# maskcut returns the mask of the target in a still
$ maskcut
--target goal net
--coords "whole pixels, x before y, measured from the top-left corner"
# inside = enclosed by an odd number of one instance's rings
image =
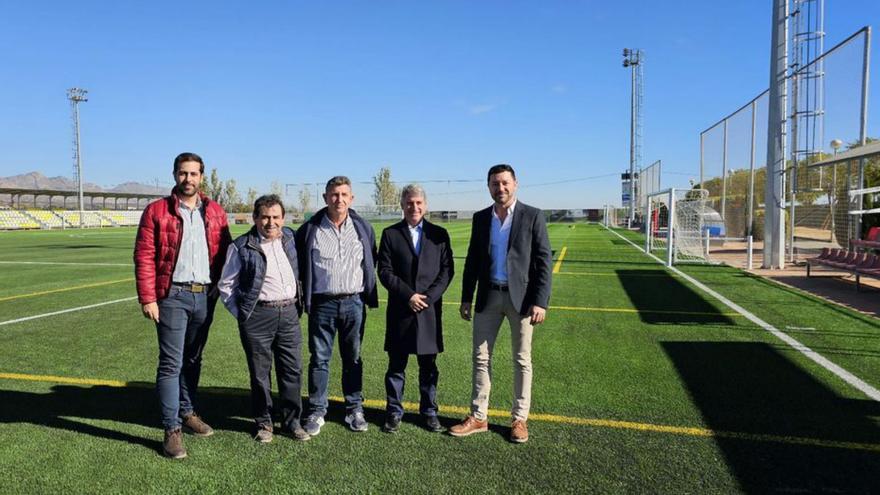
[[[683,262],[708,262],[707,242],[709,233],[707,221],[714,212],[707,204],[708,191],[701,189],[668,189],[648,194],[647,199],[645,225],[646,240],[645,251],[664,258],[668,265]]]

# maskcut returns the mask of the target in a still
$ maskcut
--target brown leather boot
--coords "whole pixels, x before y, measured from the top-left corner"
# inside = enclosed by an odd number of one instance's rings
[[[197,436],[203,437],[212,436],[215,431],[195,413],[191,413],[188,415],[183,417],[183,426],[191,433]]]
[[[526,421],[522,420],[513,420],[510,433],[510,441],[516,443],[524,443],[528,441],[529,435]]]
[[[453,436],[460,437],[467,436],[476,433],[488,431],[488,423],[486,420],[482,421],[477,420],[475,417],[469,415],[460,423],[449,428],[449,434]]]
[[[254,438],[257,442],[264,443],[270,443],[273,439],[273,426],[270,424],[262,424],[257,426],[257,430]]]
[[[183,437],[181,428],[174,428],[176,429],[166,430],[164,435],[163,448],[164,455],[173,459],[182,459],[188,456],[183,444]]]

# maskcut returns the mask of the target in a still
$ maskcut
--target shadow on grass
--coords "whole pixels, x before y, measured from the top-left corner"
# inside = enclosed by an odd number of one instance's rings
[[[161,429],[156,395],[153,383],[136,382],[124,387],[94,386],[88,387],[57,385],[51,388],[51,393],[40,393],[0,390],[0,423],[27,423],[72,431],[103,438],[141,445],[161,453],[161,440],[143,437],[78,421],[71,418],[80,418],[84,420],[107,420]],[[206,388],[199,389],[200,412],[204,411],[205,419],[216,429],[250,431],[253,423],[236,418],[250,416],[247,392],[230,389]]]
[[[880,329],[880,321],[876,318],[880,317],[880,306],[876,292],[856,292],[854,284],[837,279],[839,277],[813,276],[809,278],[802,276],[773,276],[770,280],[746,272],[745,276],[759,281],[766,286],[821,304],[830,311],[856,319]],[[827,299],[848,307],[852,309],[846,309],[834,304],[829,304],[822,299]],[[866,313],[870,316],[853,313],[853,309]]]
[[[733,325],[736,323],[710,303],[701,295],[665,271],[651,270],[616,270],[616,274],[630,301],[639,312],[641,320],[648,324],[710,324]]]
[[[880,414],[880,406],[875,401],[843,399],[771,346],[763,343],[733,342],[665,342],[661,344],[672,361],[706,423],[712,430],[862,443],[880,443],[880,429],[871,417]],[[717,437],[716,441],[730,468],[744,491],[750,493],[777,492],[809,492],[860,493],[875,492],[879,486],[876,475],[880,467],[880,453],[840,448],[798,445],[793,442],[758,442],[751,440]]]
[[[137,445],[162,453],[161,430],[155,384],[146,382],[133,382],[124,387],[96,386],[88,387],[61,385],[52,386],[50,393],[42,393],[0,390],[0,423],[25,423],[55,428]],[[209,424],[217,430],[235,431],[253,434],[254,424],[251,418],[249,390],[217,387],[200,387],[198,395],[199,412]],[[88,423],[92,420],[105,420],[142,426],[156,429],[156,433],[144,437]],[[342,403],[331,400],[325,418],[327,422],[345,425],[346,410]],[[385,414],[384,409],[364,407],[365,418],[378,429],[384,424]],[[403,422],[423,426],[422,418],[418,414],[408,413],[403,416]],[[459,420],[440,416],[441,424],[447,429]],[[510,429],[492,424],[491,430],[506,437]],[[307,409],[307,400],[303,397],[303,404]]]
[[[52,244],[48,245],[42,245],[37,247],[51,249],[66,249],[70,250],[89,249],[98,249],[102,250],[111,249],[131,249],[131,246],[113,246],[94,244],[84,244],[80,245],[66,244]]]

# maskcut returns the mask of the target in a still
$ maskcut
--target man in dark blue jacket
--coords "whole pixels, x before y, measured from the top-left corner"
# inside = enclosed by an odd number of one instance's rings
[[[365,432],[368,427],[363,415],[362,366],[360,351],[366,316],[366,307],[378,308],[375,265],[377,251],[373,227],[349,208],[354,199],[350,180],[342,175],[330,179],[326,185],[324,199],[327,205],[297,230],[296,239],[303,286],[303,302],[305,311],[309,313],[309,415],[303,425],[306,432],[313,436],[320,432],[328,406],[329,365],[337,332],[342,362],[342,386],[346,410],[345,421],[352,431]]]
[[[267,195],[256,199],[253,215],[255,226],[247,233],[237,238],[229,248],[218,287],[226,307],[238,321],[241,340],[247,359],[250,378],[252,408],[256,427],[255,440],[264,443],[272,442],[273,430],[271,387],[271,366],[274,358],[280,398],[282,431],[301,441],[311,438],[300,425],[301,406],[301,356],[302,338],[299,320],[302,310],[302,298],[298,274],[298,264],[293,230],[283,226],[284,208],[281,199],[276,195]]]

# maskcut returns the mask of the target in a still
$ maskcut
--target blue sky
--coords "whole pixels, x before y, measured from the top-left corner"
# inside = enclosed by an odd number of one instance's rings
[[[236,178],[243,193],[249,186],[265,192],[273,179],[288,184],[320,182],[341,173],[367,182],[381,166],[389,166],[396,181],[424,180],[432,208],[475,208],[489,203],[482,180],[489,165],[505,161],[517,168],[523,200],[545,208],[599,207],[620,201],[619,173],[629,167],[629,72],[621,66],[621,48],[632,46],[646,51],[643,163],[664,160],[663,186],[684,185],[699,172],[699,132],[768,87],[770,1],[535,1],[167,2],[8,2],[0,19],[0,176],[39,171],[50,176],[71,174],[71,130],[65,88],[87,87],[90,100],[81,107],[85,180],[107,186],[129,181],[170,185],[170,160],[182,150],[199,152],[223,178]],[[826,1],[827,48],[863,26],[880,20],[880,3],[875,0]],[[368,202],[372,186],[355,184],[356,204]]]

